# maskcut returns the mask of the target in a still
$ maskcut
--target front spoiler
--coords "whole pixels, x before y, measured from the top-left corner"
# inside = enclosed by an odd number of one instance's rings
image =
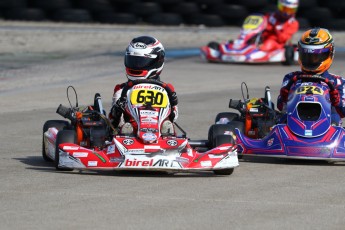
[[[329,131],[323,136],[312,138],[305,138],[297,136],[290,132],[287,126],[283,124],[275,126],[269,134],[264,139],[252,139],[245,136],[236,128],[236,135],[239,155],[246,155],[279,158],[301,159],[306,160],[316,160],[339,161],[345,161],[345,133],[343,127],[331,127]]]
[[[171,152],[167,155],[157,155],[153,156],[149,154],[143,155],[126,154],[126,155],[107,154],[106,151],[95,151],[87,149],[71,144],[64,144],[59,146],[59,161],[58,165],[60,168],[64,168],[84,170],[112,170],[119,171],[123,170],[156,171],[181,172],[216,171],[214,170],[230,169],[239,166],[237,152],[233,150],[233,147],[228,146],[218,147],[218,152],[209,151],[204,153],[199,153],[195,151],[192,153],[183,154],[176,152],[175,153]]]

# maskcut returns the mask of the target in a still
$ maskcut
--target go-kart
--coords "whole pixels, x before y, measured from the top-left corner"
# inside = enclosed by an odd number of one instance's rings
[[[220,43],[213,41],[208,43],[208,45],[200,48],[200,52],[201,58],[210,62],[220,62],[243,63],[268,63],[279,62],[285,65],[293,65],[298,59],[298,53],[296,45],[293,45],[289,43],[282,48],[267,52],[260,50],[259,46],[262,42],[262,34],[267,26],[267,18],[260,14],[254,14],[248,16],[244,21],[239,35],[237,39],[222,43]]]
[[[230,99],[229,107],[237,112],[221,112],[216,115],[215,122],[209,129],[208,142],[211,146],[217,144],[216,140],[223,136],[225,142],[228,138],[228,142],[234,144],[236,139],[235,133],[235,129],[239,129],[245,136],[255,139],[264,138],[281,117],[281,113],[274,108],[274,104],[271,100],[270,88],[267,85],[265,89],[264,97],[260,98],[250,98],[249,95],[248,88],[245,82],[242,82],[241,87],[243,100],[239,99]],[[239,158],[243,157],[239,152]]]
[[[334,124],[332,120],[332,110],[329,91],[335,90],[333,85],[329,80],[316,75],[304,75],[292,78],[286,86],[289,90],[291,88],[286,107],[286,114],[280,117],[280,120],[277,125],[271,127],[271,129],[265,137],[257,139],[248,137],[239,129],[235,128],[236,142],[238,150],[241,155],[250,155],[271,157],[301,159],[315,160],[340,161],[345,161],[345,132],[344,128]]]
[[[95,95],[94,105],[82,110],[77,106],[69,108],[60,105],[56,112],[69,120],[48,120],[43,127],[43,137],[42,156],[47,161],[54,161],[56,169],[70,171],[74,169],[85,170],[141,170],[175,172],[189,172],[212,171],[217,175],[230,175],[239,164],[236,151],[233,145],[227,142],[209,150],[207,140],[190,140],[185,132],[178,124],[174,123],[174,134],[168,133],[164,135],[161,131],[162,122],[170,115],[169,88],[163,83],[150,80],[137,80],[123,89],[122,94],[126,96],[125,112],[136,122],[136,130],[132,133],[122,133],[114,127],[105,115],[99,93]]]

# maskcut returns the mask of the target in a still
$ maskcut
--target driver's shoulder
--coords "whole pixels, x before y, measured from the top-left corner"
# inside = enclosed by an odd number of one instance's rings
[[[287,74],[286,74],[284,78],[286,79],[290,79],[296,76],[304,75],[303,74],[303,72],[301,71],[295,71],[291,72]]]

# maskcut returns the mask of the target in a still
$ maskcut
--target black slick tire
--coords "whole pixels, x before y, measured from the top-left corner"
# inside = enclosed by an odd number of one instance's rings
[[[74,170],[70,168],[60,167],[59,164],[59,148],[58,146],[63,143],[74,143],[74,145],[77,141],[76,134],[74,130],[63,130],[59,132],[58,132],[56,141],[55,156],[55,168],[60,171],[72,171]]]

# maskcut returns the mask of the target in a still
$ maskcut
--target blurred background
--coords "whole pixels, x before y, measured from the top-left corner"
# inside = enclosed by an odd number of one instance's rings
[[[275,11],[277,8],[276,0],[0,0],[0,19],[5,20],[36,21],[92,23],[121,24],[152,25],[202,25],[210,27],[233,26],[240,26],[245,18],[249,13],[258,12],[262,13]],[[345,0],[300,0],[300,6],[297,14],[297,18],[300,24],[300,29],[304,29],[313,26],[318,26],[327,28],[333,30],[345,30]]]

